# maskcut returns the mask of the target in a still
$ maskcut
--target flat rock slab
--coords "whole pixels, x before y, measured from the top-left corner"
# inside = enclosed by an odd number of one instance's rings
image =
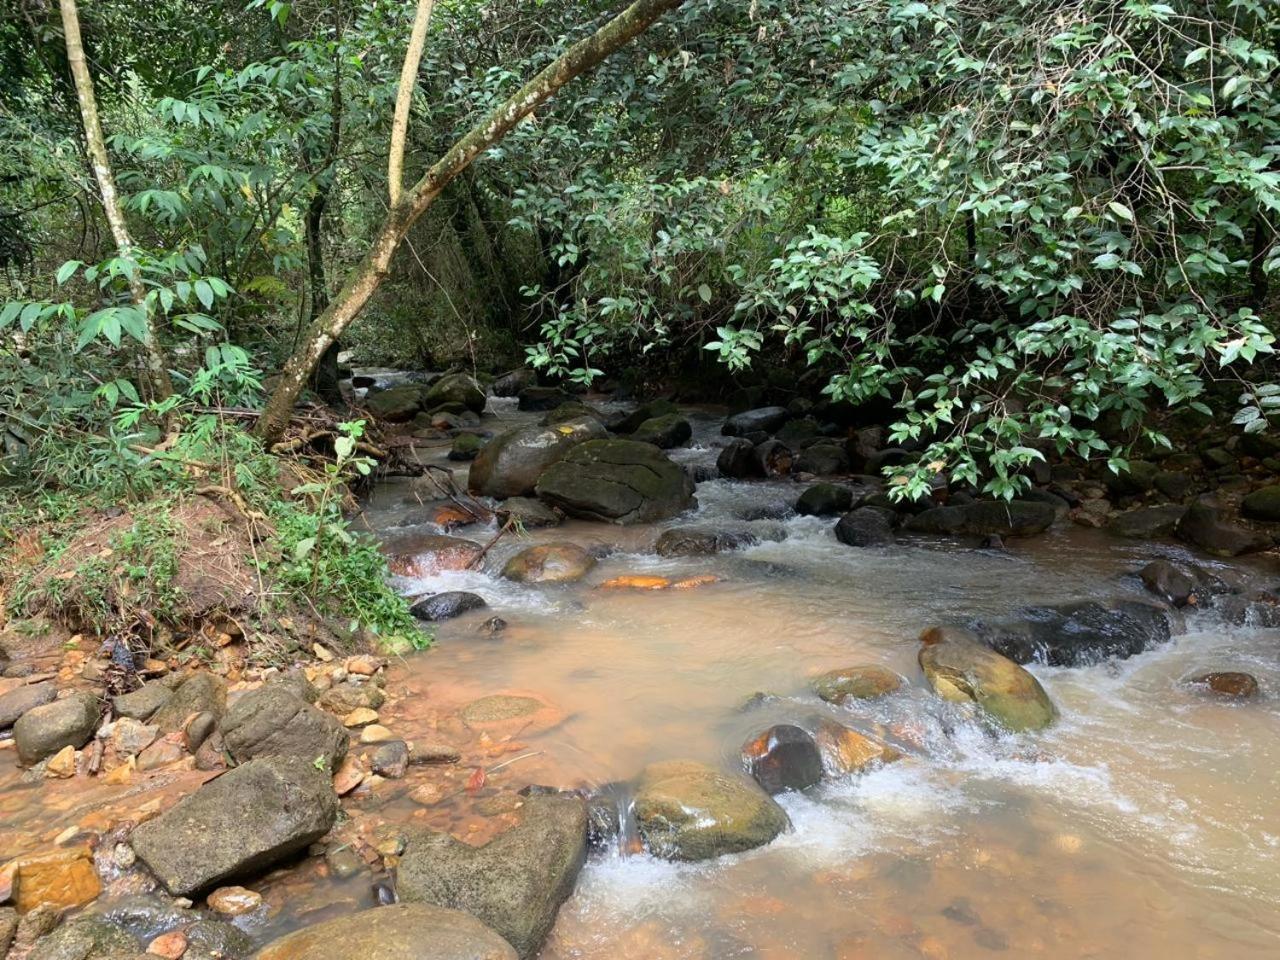
[[[139,826],[130,838],[133,849],[174,896],[187,896],[226,880],[258,873],[320,838],[333,827],[339,804],[328,773],[316,768],[311,761],[295,757],[271,757],[251,761],[210,782],[160,816]]]
[[[534,956],[554,924],[558,908],[571,894],[587,854],[587,812],[584,800],[568,796],[533,796],[525,799],[519,824],[483,846],[474,848],[445,834],[428,834],[411,841],[396,874],[398,890],[403,900],[465,910],[503,936],[523,959]]]
[[[474,917],[460,911],[421,903],[402,903],[368,910],[324,922],[287,935],[269,944],[254,954],[253,960],[515,960],[517,954],[505,940]]]

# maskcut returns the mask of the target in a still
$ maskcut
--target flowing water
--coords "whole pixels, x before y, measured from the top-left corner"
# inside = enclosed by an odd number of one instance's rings
[[[450,572],[402,584],[413,593],[471,589],[493,609],[438,626],[436,648],[397,667],[392,686],[411,691],[406,716],[416,703],[444,707],[497,691],[536,692],[564,712],[559,724],[522,734],[518,779],[569,787],[627,781],[654,759],[691,758],[734,769],[742,742],[772,723],[828,714],[869,732],[886,733],[911,756],[866,775],[781,797],[794,829],[763,849],[705,864],[670,864],[622,849],[592,856],[542,955],[547,960],[778,958],[833,960],[912,958],[1275,958],[1280,946],[1280,631],[1231,628],[1198,613],[1172,643],[1129,660],[1076,669],[1032,668],[1060,708],[1062,720],[1048,732],[1026,737],[995,737],[962,711],[930,696],[915,664],[920,629],[933,623],[980,614],[1001,615],[1027,603],[1141,593],[1132,572],[1155,555],[1182,556],[1179,547],[1124,543],[1093,531],[1068,528],[996,553],[936,541],[860,551],[835,542],[829,519],[795,517],[788,510],[802,488],[789,482],[700,482],[697,511],[665,526],[620,528],[578,522],[497,542],[480,572]],[[556,587],[517,585],[495,577],[504,560],[530,543],[566,540],[610,551],[583,583]],[[864,663],[886,664],[910,680],[907,690],[847,709],[827,706],[807,691],[807,678],[826,669]],[[687,523],[757,533],[761,544],[711,557],[665,560],[650,551],[661,528]],[[370,529],[392,542],[432,529],[413,525],[423,512],[398,481],[380,488],[365,512]],[[1206,669],[1243,669],[1259,677],[1264,696],[1241,704],[1213,700],[1179,682]],[[598,589],[606,578],[638,573],[678,577],[712,572],[723,581],[687,591],[642,592]],[[715,463],[719,417],[695,412],[695,441],[674,456],[693,468]],[[479,620],[497,613],[511,625],[493,639],[478,631]],[[1265,583],[1268,561],[1259,561],[1244,576]],[[472,527],[459,534],[484,543],[495,531]],[[526,419],[503,405],[501,426]],[[777,697],[744,709],[757,691]]]

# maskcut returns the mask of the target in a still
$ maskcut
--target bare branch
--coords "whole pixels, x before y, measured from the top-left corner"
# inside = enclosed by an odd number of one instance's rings
[[[397,94],[388,155],[388,189],[390,206],[394,207],[399,203],[403,192],[403,164],[410,113],[419,65],[435,0],[419,0],[407,51],[404,60]]]

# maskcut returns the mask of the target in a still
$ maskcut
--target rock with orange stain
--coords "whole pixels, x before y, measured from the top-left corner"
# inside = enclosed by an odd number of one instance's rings
[[[564,715],[561,710],[537,694],[510,692],[483,697],[467,704],[460,710],[459,715],[464,724],[472,730],[485,731],[495,735],[505,733],[529,735],[551,729],[563,721]]]
[[[103,782],[112,785],[120,785],[127,784],[131,780],[136,767],[136,759],[131,755],[124,762],[110,770],[103,778]]]
[[[342,721],[344,726],[350,728],[366,727],[379,721],[379,715],[375,710],[365,707],[361,707],[356,709],[344,716]]]
[[[76,749],[69,745],[64,747],[48,760],[45,767],[45,777],[59,779],[68,779],[74,777],[76,772]]]
[[[425,783],[410,792],[410,797],[414,802],[424,806],[433,806],[439,804],[445,797],[445,791],[440,785],[433,783]]]
[[[91,849],[85,844],[68,849],[22,858],[15,862],[14,880],[16,905],[20,913],[25,913],[44,903],[60,909],[68,909],[83,906],[97,898],[101,891],[101,884],[93,865]]]
[[[220,887],[208,895],[207,900],[210,909],[224,916],[236,917],[255,911],[263,905],[263,897],[259,894],[240,886]]]
[[[689,577],[676,581],[672,584],[672,588],[676,590],[685,590],[692,589],[716,583],[721,582],[722,578],[714,574],[702,574]]]
[[[945,943],[937,937],[930,936],[923,939],[918,943],[917,947],[922,956],[930,960],[949,960],[950,952]]]
[[[180,960],[186,952],[188,945],[188,939],[186,934],[178,929],[161,935],[155,938],[148,944],[147,955],[160,957],[166,960]]]
[[[348,755],[341,763],[333,779],[334,791],[340,796],[344,796],[352,792],[364,781],[366,773],[361,761],[353,755]]]
[[[822,720],[814,734],[825,771],[832,776],[840,776],[863,771],[871,766],[900,759],[901,753],[895,749],[831,720]]]
[[[478,518],[468,511],[459,506],[451,504],[441,504],[431,508],[428,514],[428,522],[435,524],[446,530],[452,529],[456,527],[469,525],[477,522]]]
[[[441,535],[430,535],[415,540],[409,548],[398,552],[388,560],[389,569],[396,575],[421,579],[446,571],[465,570],[481,555],[482,545],[469,540]]]
[[[348,674],[363,676],[373,676],[385,665],[385,661],[381,658],[365,654],[347,658],[344,664]]]
[[[623,575],[606,581],[600,585],[600,589],[664,590],[671,586],[672,582],[666,578],[658,576],[634,575]]]

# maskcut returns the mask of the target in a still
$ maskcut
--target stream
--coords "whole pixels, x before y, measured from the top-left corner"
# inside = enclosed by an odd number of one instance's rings
[[[396,721],[412,730],[415,710],[458,704],[496,691],[533,693],[558,707],[558,721],[522,734],[517,778],[522,782],[595,787],[630,780],[649,761],[686,757],[734,770],[743,742],[771,724],[826,714],[900,744],[908,758],[866,774],[779,797],[794,828],[763,849],[702,864],[671,864],[629,850],[626,842],[591,858],[541,955],[546,960],[788,958],[1109,958],[1123,956],[1239,960],[1280,956],[1280,631],[1226,627],[1208,614],[1192,614],[1174,642],[1133,658],[1084,668],[1031,668],[1061,710],[1061,720],[1044,734],[998,737],[927,690],[915,661],[921,628],[974,615],[1003,615],[1027,603],[1142,594],[1132,572],[1154,557],[1191,557],[1178,545],[1133,543],[1068,525],[1000,552],[935,541],[860,550],[836,542],[830,518],[796,517],[789,509],[803,487],[792,482],[716,481],[699,482],[697,513],[663,525],[623,527],[577,522],[499,539],[479,572],[447,572],[399,584],[411,594],[467,589],[484,597],[491,609],[438,625],[433,651],[409,657],[393,670],[388,689],[406,691]],[[508,557],[533,542],[573,541],[607,555],[583,582],[567,586],[517,585],[494,576]],[[828,706],[808,691],[807,679],[827,668],[880,663],[908,678],[908,687],[889,697],[847,708]],[[369,529],[389,544],[440,531],[414,522],[423,512],[406,480],[382,484],[364,510]],[[757,534],[760,544],[708,557],[665,560],[650,551],[662,528],[688,524]],[[1240,669],[1259,677],[1264,696],[1239,704],[1209,699],[1179,681],[1206,669]],[[672,456],[695,470],[715,463],[722,413],[693,410],[694,439]],[[628,574],[717,575],[722,581],[686,591],[599,590],[603,580]],[[504,401],[493,401],[501,428],[535,419]],[[424,460],[454,467],[463,487],[467,465],[447,464],[444,447],[420,449]],[[509,622],[505,631],[489,637],[478,624],[494,614]],[[472,526],[455,534],[483,543],[497,530]],[[1266,583],[1265,560],[1233,570]]]

